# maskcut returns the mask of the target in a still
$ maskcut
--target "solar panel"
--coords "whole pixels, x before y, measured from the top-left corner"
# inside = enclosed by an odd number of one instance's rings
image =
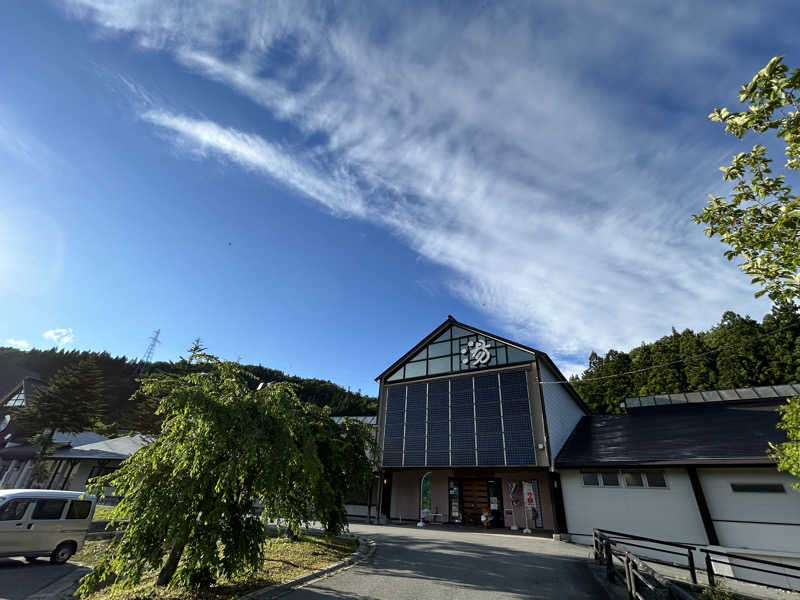
[[[490,466],[535,464],[535,457],[526,379],[524,371],[478,375],[466,375],[436,382],[389,387],[387,394],[383,464],[387,466]]]
[[[535,464],[535,458],[526,377],[523,371],[516,372],[505,372],[500,374],[500,385],[503,409],[503,423],[505,432],[506,452],[506,465],[526,465]]]

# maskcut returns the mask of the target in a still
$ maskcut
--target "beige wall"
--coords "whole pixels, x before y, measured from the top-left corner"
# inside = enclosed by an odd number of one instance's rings
[[[580,471],[576,469],[560,469],[568,532],[574,542],[585,544],[592,544],[592,529],[597,528],[634,534],[663,540],[696,544],[706,544],[707,540],[686,469],[665,469],[665,475],[668,488],[656,488],[596,487],[583,485]]]
[[[738,468],[734,469],[698,469],[698,473],[721,546],[793,553],[800,555],[800,492],[791,486],[798,481],[789,475],[770,468],[753,469]],[[733,492],[730,483],[754,483],[783,484],[785,493]]]

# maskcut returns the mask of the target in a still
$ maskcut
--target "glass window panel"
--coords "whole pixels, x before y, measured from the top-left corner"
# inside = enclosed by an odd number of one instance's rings
[[[451,361],[449,356],[444,356],[446,357],[437,358],[429,360],[428,365],[428,374],[432,375],[437,374],[446,373],[450,371],[451,367]]]
[[[411,361],[422,360],[427,358],[427,348],[422,351],[410,359]]]
[[[523,362],[530,361],[534,358],[532,354],[521,350],[517,348],[509,346],[507,349],[508,359],[508,363]]]
[[[663,471],[646,471],[645,475],[648,487],[656,487],[663,488],[667,487]]]
[[[0,521],[6,521],[21,520],[23,517],[27,508],[31,501],[22,499],[18,500],[12,500],[6,503],[0,510]]]
[[[59,519],[67,500],[38,500],[31,519],[38,520],[52,520]]]
[[[456,326],[451,328],[452,338],[456,338],[461,337],[473,335],[473,333],[471,332]]]
[[[643,487],[643,483],[642,474],[639,472],[632,471],[634,472],[625,472],[623,474],[626,487]]]
[[[583,484],[587,486],[598,486],[599,482],[598,473],[596,472],[583,472],[582,475],[583,480]]]
[[[438,342],[450,339],[450,335],[451,329],[448,328],[447,330],[434,340],[434,342]]]
[[[450,342],[440,342],[442,343],[431,344],[428,348],[428,354],[429,358],[433,358],[448,355],[451,353],[451,346]]]
[[[769,483],[731,483],[731,488],[733,492],[771,493],[785,493],[785,489],[783,485],[779,483],[775,484]]]
[[[499,346],[497,349],[497,365],[503,365],[507,363],[506,346]]]
[[[426,361],[421,361],[419,362],[411,362],[406,364],[405,369],[405,378],[409,378],[418,377],[426,375]]]
[[[403,369],[402,367],[399,369],[393,374],[388,377],[386,381],[394,381],[399,380],[403,378]]]
[[[602,472],[602,478],[603,486],[611,487],[619,486],[619,478],[617,472]]]
[[[66,515],[66,519],[87,519],[91,508],[91,501],[73,500],[71,503]]]

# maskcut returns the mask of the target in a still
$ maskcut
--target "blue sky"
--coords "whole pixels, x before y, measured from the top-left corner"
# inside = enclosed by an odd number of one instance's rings
[[[792,67],[800,63],[792,4],[667,2],[342,3],[202,2],[78,0],[38,4],[7,2],[0,9],[0,344],[104,350],[140,357],[154,328],[163,331],[155,359],[175,359],[199,335],[214,353],[376,393],[373,377],[448,315],[549,352],[566,373],[579,371],[591,350],[627,349],[676,328],[708,329],[727,308],[760,317],[769,307],[723,254],[724,247],[689,220],[710,193],[725,192],[717,168],[743,146],[705,118],[715,106],[735,104],[739,86],[777,53]]]

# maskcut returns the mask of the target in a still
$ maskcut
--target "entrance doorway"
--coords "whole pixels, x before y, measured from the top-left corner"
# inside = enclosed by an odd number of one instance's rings
[[[492,518],[490,522],[491,527],[504,527],[502,482],[500,479],[470,478],[450,479],[449,492],[449,520],[453,522],[477,525],[482,525],[481,517],[484,509],[491,511]]]

